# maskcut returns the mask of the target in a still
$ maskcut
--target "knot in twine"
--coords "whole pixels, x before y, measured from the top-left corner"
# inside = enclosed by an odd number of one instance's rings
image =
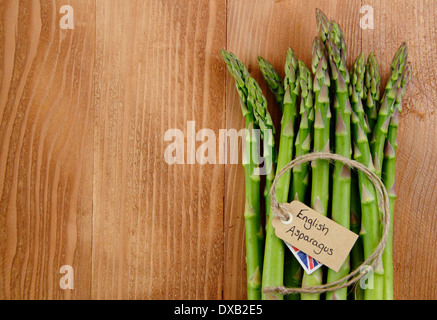
[[[301,156],[290,162],[278,172],[270,190],[271,204],[273,210],[274,216],[279,218],[283,221],[287,221],[292,217],[291,213],[287,211],[286,207],[279,203],[276,198],[276,185],[279,178],[286,172],[297,166],[311,161],[320,160],[339,161],[351,168],[363,172],[365,175],[374,185],[380,200],[379,206],[382,210],[383,233],[380,242],[371,255],[357,268],[346,276],[336,281],[323,285],[299,288],[289,288],[281,286],[273,287],[267,287],[263,289],[263,293],[278,293],[284,295],[295,293],[322,293],[330,291],[335,291],[349,286],[360,280],[363,276],[367,274],[368,270],[374,267],[380,262],[388,236],[390,223],[389,206],[389,198],[388,193],[383,183],[379,177],[367,167],[358,162],[344,157],[337,154],[327,153],[312,153]],[[364,267],[366,267],[363,272],[359,271]]]

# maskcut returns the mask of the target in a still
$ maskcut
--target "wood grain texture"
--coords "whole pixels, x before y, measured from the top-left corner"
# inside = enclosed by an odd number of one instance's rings
[[[93,146],[90,142],[93,138],[92,77],[94,47],[94,16],[85,13],[94,10],[94,1],[72,1],[77,11],[77,19],[82,22],[73,30],[60,30],[58,13],[61,1],[0,1],[0,61],[1,65],[0,118],[0,197],[0,299],[90,299],[91,273],[91,259]],[[60,277],[59,270],[62,265],[71,265],[76,272],[75,290],[61,290],[59,284]]]
[[[0,0],[0,299],[244,299],[246,284],[244,228],[244,174],[241,164],[185,164],[168,165],[164,160],[164,151],[170,142],[164,140],[165,131],[179,128],[185,137],[185,162],[187,162],[188,121],[195,121],[195,130],[209,128],[219,137],[219,129],[242,129],[244,125],[233,80],[228,74],[219,52],[222,47],[234,52],[247,66],[266,94],[275,123],[279,129],[280,115],[259,71],[256,56],[261,55],[272,63],[282,75],[286,49],[291,46],[299,58],[310,66],[312,41],[316,35],[315,9],[319,8],[342,26],[348,46],[348,66],[361,53],[376,52],[385,84],[392,56],[403,40],[407,42],[414,75],[406,97],[400,124],[395,231],[395,299],[435,299],[437,295],[437,258],[434,244],[437,240],[437,174],[436,153],[437,31],[435,27],[437,4],[434,0],[323,0],[256,0],[157,0]],[[67,3],[74,8],[75,30],[61,30],[59,8]],[[360,7],[365,4],[374,7],[374,30],[360,30]],[[60,290],[61,265],[71,265],[74,269],[74,290]]]
[[[396,184],[398,196],[395,206],[394,237],[394,287],[396,299],[435,299],[437,295],[437,255],[434,245],[437,240],[437,216],[436,212],[437,200],[437,141],[436,137],[437,123],[436,113],[437,101],[437,31],[434,26],[437,16],[437,3],[433,1],[374,1],[365,2],[374,8],[374,30],[363,30],[363,49],[366,54],[373,50],[380,64],[384,84],[387,78],[392,57],[402,42],[406,41],[413,72],[412,81],[407,91],[399,129],[398,140],[399,145],[396,178]]]
[[[195,120],[196,129],[209,128],[218,135],[218,130],[224,126],[224,70],[219,51],[225,44],[224,24],[225,20],[225,1],[97,1],[96,86],[95,108],[96,112],[95,133],[93,231],[93,279],[92,298],[155,299],[218,299],[222,298],[224,167],[217,165],[183,164],[170,166],[164,160],[164,150],[171,143],[163,141],[165,132],[170,129],[182,130],[188,143],[187,121]]]

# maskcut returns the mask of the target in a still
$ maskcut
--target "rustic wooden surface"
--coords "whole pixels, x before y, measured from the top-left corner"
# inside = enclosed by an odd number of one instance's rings
[[[279,114],[257,67],[257,56],[262,55],[282,72],[286,49],[291,46],[300,58],[309,66],[312,41],[316,33],[315,8],[319,8],[342,26],[347,41],[349,65],[362,52],[374,51],[380,63],[385,83],[391,58],[402,41],[407,42],[414,73],[400,123],[395,232],[395,299],[437,299],[437,257],[434,245],[437,240],[437,121],[435,113],[437,102],[437,28],[437,2],[432,0],[363,1],[339,0],[274,1],[228,0],[213,1],[177,0],[160,1],[92,0],[51,1],[0,0],[0,299],[245,299],[244,214],[244,179],[241,165],[168,165],[164,160],[164,132],[177,127],[187,136],[187,121],[195,121],[196,129],[211,128],[217,135],[220,128],[243,128],[244,124],[234,86],[219,55],[220,47],[232,51],[246,64],[267,95],[275,122],[279,124]],[[59,8],[66,3],[74,8],[75,30],[61,30]],[[74,269],[74,290],[62,290],[59,286],[61,265],[71,265]],[[374,7],[374,30],[360,29],[360,7],[366,4]]]

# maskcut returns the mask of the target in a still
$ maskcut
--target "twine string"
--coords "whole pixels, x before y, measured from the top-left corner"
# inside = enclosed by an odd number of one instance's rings
[[[327,284],[308,287],[296,288],[288,288],[283,286],[271,287],[267,287],[263,289],[263,293],[278,293],[284,295],[295,293],[321,293],[331,291],[335,291],[349,286],[360,280],[368,271],[376,266],[380,262],[388,237],[390,221],[389,208],[389,198],[388,193],[383,183],[379,177],[366,166],[358,162],[333,153],[325,153],[310,153],[297,158],[290,162],[279,171],[274,180],[270,191],[271,203],[274,216],[279,218],[284,221],[288,220],[292,214],[284,206],[277,201],[276,194],[276,185],[280,177],[286,172],[299,165],[317,160],[327,160],[331,162],[339,161],[351,168],[362,172],[374,185],[380,200],[379,207],[382,208],[382,217],[383,231],[381,239],[374,251],[364,262],[353,271],[346,276],[336,281]],[[364,271],[362,267],[366,267]]]

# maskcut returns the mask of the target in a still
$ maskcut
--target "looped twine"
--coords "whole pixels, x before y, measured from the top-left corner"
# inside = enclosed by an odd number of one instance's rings
[[[290,162],[279,171],[274,180],[270,191],[271,205],[274,217],[277,217],[284,221],[290,220],[291,214],[282,204],[278,203],[276,196],[276,185],[280,177],[286,172],[297,166],[311,161],[320,160],[339,161],[351,168],[363,172],[374,185],[380,200],[379,207],[382,208],[382,217],[383,231],[381,239],[378,245],[370,256],[359,266],[353,271],[346,276],[336,281],[323,285],[299,288],[289,288],[281,286],[273,287],[267,287],[263,289],[263,293],[276,293],[284,295],[295,293],[321,293],[331,291],[335,291],[349,286],[360,280],[369,270],[377,266],[380,262],[388,236],[390,223],[389,204],[389,198],[388,193],[383,183],[379,177],[367,167],[358,162],[333,153],[325,153],[310,153],[297,158]]]

